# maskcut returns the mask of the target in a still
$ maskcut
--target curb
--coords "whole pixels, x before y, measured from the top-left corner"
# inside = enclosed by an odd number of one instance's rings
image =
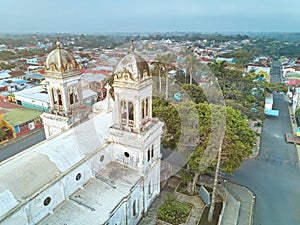
[[[292,117],[291,108],[292,107],[288,106],[288,110],[290,118],[290,120],[292,128],[292,132],[295,136],[295,124],[293,122]],[[294,143],[298,157],[298,168],[300,174],[300,149],[299,145],[295,144]]]
[[[255,205],[256,197],[253,191],[251,191],[247,186],[248,191],[251,192],[252,198],[251,206],[250,211],[250,216],[249,225],[252,225],[253,223],[254,209]]]
[[[249,225],[253,225],[254,210],[256,201],[256,197],[255,192],[250,189],[250,188],[245,186],[231,181],[226,181],[228,182],[236,185],[246,189],[250,194],[252,197],[251,205],[249,215],[250,213]]]
[[[257,149],[255,154],[253,156],[252,153],[249,157],[249,159],[253,159],[257,157],[258,156],[260,152],[261,140],[261,136],[263,128],[263,124],[262,127],[260,129],[259,136],[256,137],[257,142],[256,140],[257,145],[256,147]]]

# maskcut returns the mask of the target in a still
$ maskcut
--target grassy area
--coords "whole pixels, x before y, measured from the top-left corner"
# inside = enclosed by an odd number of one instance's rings
[[[193,207],[188,204],[184,203],[175,200],[175,198],[171,196],[167,196],[164,204],[159,208],[157,213],[158,217],[158,219],[172,224],[175,225],[181,224],[186,222],[192,208]]]

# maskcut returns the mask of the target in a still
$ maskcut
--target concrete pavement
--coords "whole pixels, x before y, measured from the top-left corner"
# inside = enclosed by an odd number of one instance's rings
[[[226,195],[223,201],[223,207],[219,222],[222,225],[251,225],[253,221],[252,217],[254,204],[255,202],[255,197],[252,191],[247,188],[246,187],[229,182],[222,182],[218,187],[219,194]],[[190,215],[186,225],[198,225],[205,207],[205,205],[202,201],[199,196],[189,196],[176,192],[176,188],[181,181],[181,179],[175,176],[170,178],[165,186],[162,190],[160,195],[154,202],[150,208],[147,215],[139,222],[139,225],[157,225],[157,211],[162,204],[164,203],[166,196],[170,195],[174,196],[177,200],[191,204],[193,207]],[[199,185],[206,184],[211,185],[211,177],[201,176],[201,182],[198,182]]]
[[[238,185],[230,182],[226,182],[226,186],[225,184],[226,189],[231,197],[228,201],[227,205],[228,204],[230,204],[237,205],[236,201],[237,202],[239,203],[239,207],[237,220],[235,224],[239,225],[251,225],[253,222],[253,210],[255,203],[255,196],[253,192],[244,186]],[[233,213],[237,213],[234,211],[231,213],[228,209],[228,212],[224,214],[225,218]],[[235,223],[228,223],[229,221],[228,220],[221,224],[227,225],[229,224],[233,224]]]
[[[174,176],[170,178],[165,186],[162,190],[159,196],[154,202],[151,206],[148,213],[139,223],[139,225],[156,225],[157,223],[157,211],[159,208],[165,201],[166,196],[171,195],[175,197],[178,201],[188,203],[193,206],[189,217],[187,222],[185,223],[188,225],[197,225],[200,219],[205,207],[205,205],[200,198],[201,197],[195,196],[189,196],[176,192],[176,188],[181,181],[181,179],[175,176]]]

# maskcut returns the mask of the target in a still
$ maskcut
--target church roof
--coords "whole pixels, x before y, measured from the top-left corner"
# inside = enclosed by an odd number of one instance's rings
[[[45,218],[39,225],[50,225],[54,224],[59,225],[70,224],[74,224],[78,225],[87,224],[91,225],[95,224],[104,224],[110,218],[112,210],[120,204],[124,198],[130,195],[132,187],[136,186],[142,177],[138,172],[116,162],[111,162],[102,170],[96,175],[96,178],[91,178],[84,187],[84,188],[74,193],[69,199],[64,201],[53,214]]]
[[[46,187],[56,180],[65,176],[69,170],[75,167],[87,156],[99,151],[98,149],[106,143],[107,130],[112,124],[112,117],[111,113],[103,113],[97,115],[89,120],[72,129],[69,130],[56,137],[42,142],[0,163],[0,221],[9,212],[21,206],[33,197],[40,193]],[[100,123],[102,129],[98,129]]]
[[[132,44],[131,51],[131,52],[122,59],[117,66],[115,70],[115,81],[122,80],[126,80],[139,81],[143,79],[143,78],[150,77],[149,65],[145,59],[136,53],[134,52],[134,48]]]
[[[73,55],[71,54],[66,50],[62,48],[61,47],[59,42],[58,41],[57,48],[50,52],[48,56],[47,57],[45,64],[45,71],[66,72],[64,71],[75,69],[79,69],[79,67]]]

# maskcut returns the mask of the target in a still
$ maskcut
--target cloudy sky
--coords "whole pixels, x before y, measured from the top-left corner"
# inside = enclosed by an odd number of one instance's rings
[[[300,0],[287,0],[283,1],[275,0],[180,0],[108,0],[36,0],[0,0],[0,32],[62,32],[85,33],[130,32],[155,32],[178,31],[219,32],[249,31],[258,32],[300,32]]]

